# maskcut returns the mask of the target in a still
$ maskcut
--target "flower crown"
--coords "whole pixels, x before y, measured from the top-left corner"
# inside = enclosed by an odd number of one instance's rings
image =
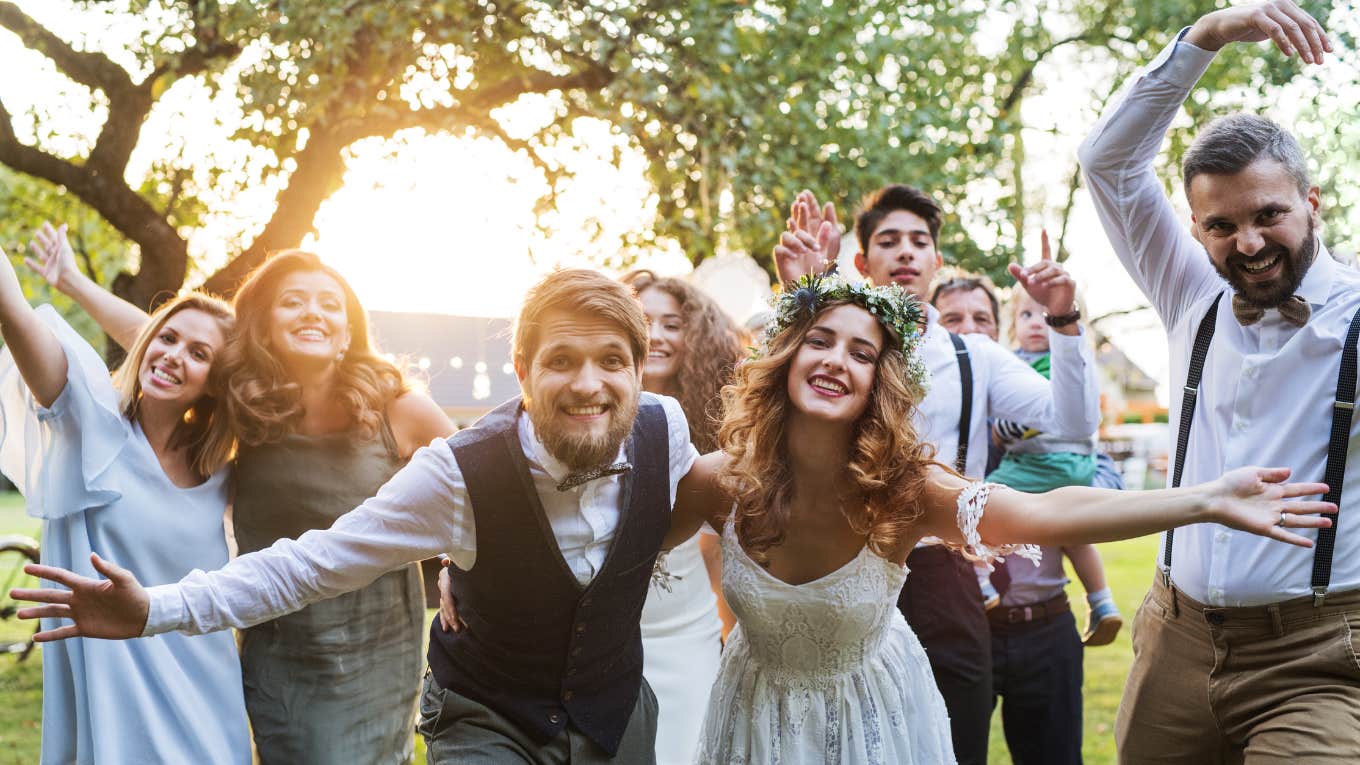
[[[887,329],[892,341],[898,343],[906,361],[910,381],[923,395],[929,387],[929,373],[918,351],[926,314],[917,299],[898,285],[872,286],[866,283],[851,283],[839,276],[827,276],[808,274],[788,284],[770,299],[774,315],[765,326],[758,345],[752,349],[752,359],[768,355],[772,341],[802,317],[814,315],[830,302],[850,302],[864,308]]]

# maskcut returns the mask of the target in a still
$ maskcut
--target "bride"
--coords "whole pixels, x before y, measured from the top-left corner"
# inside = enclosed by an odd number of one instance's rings
[[[1038,563],[1037,547],[989,544],[1000,540],[1062,545],[1137,536],[1184,523],[1211,519],[1301,545],[1309,542],[1270,523],[1278,517],[1294,526],[1323,526],[1325,519],[1297,516],[1326,508],[1321,502],[1289,503],[1292,512],[1252,513],[1249,498],[1305,496],[1326,490],[1318,484],[1280,486],[1288,470],[1241,469],[1197,488],[1134,493],[1068,487],[1036,496],[967,480],[937,462],[912,430],[913,410],[926,384],[924,368],[914,354],[922,312],[899,288],[859,286],[807,276],[781,295],[761,347],[725,392],[726,413],[719,437],[721,450],[701,457],[680,485],[667,544],[687,538],[705,521],[722,534],[724,593],[739,622],[727,644],[707,712],[698,758],[700,763],[937,763],[954,761],[948,719],[923,649],[894,604],[908,573],[903,563],[917,541],[930,536],[985,561],[1014,551]]]

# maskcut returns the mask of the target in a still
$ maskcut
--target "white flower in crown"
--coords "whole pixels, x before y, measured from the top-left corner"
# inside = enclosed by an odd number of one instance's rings
[[[774,315],[765,326],[758,344],[752,351],[752,359],[767,355],[773,340],[803,316],[814,315],[831,302],[851,302],[865,309],[887,329],[891,341],[899,345],[905,358],[907,371],[911,384],[919,390],[919,395],[924,395],[929,389],[930,375],[919,352],[925,313],[918,300],[899,285],[872,286],[865,283],[851,283],[838,276],[822,276],[808,274],[790,283],[770,299]]]

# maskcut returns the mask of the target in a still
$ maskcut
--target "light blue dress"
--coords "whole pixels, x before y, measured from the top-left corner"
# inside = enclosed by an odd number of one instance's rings
[[[228,561],[222,518],[227,501],[227,470],[221,470],[199,486],[182,490],[167,478],[140,427],[120,414],[116,394],[100,356],[47,305],[37,311],[66,350],[68,384],[50,408],[38,407],[22,380],[7,348],[0,355],[0,468],[25,494],[29,514],[42,519],[42,561],[98,578],[88,559],[92,550],[130,570],[143,585],[174,583],[195,568],[216,569]],[[239,661],[231,632],[198,636],[172,634],[122,641],[77,638],[44,645],[42,763],[251,763],[251,755]],[[43,628],[57,627],[56,620],[43,620]]]

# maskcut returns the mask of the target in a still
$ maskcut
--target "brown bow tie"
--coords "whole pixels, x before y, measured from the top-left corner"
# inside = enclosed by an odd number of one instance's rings
[[[1276,307],[1283,318],[1301,328],[1311,316],[1311,307],[1305,299],[1297,295],[1292,295]],[[1239,295],[1234,294],[1232,298],[1232,310],[1235,317],[1242,326],[1249,326],[1259,321],[1263,317],[1265,309],[1246,300]]]
[[[556,487],[559,492],[566,491],[602,477],[625,473],[633,468],[629,462],[620,462],[612,464],[569,473]]]

